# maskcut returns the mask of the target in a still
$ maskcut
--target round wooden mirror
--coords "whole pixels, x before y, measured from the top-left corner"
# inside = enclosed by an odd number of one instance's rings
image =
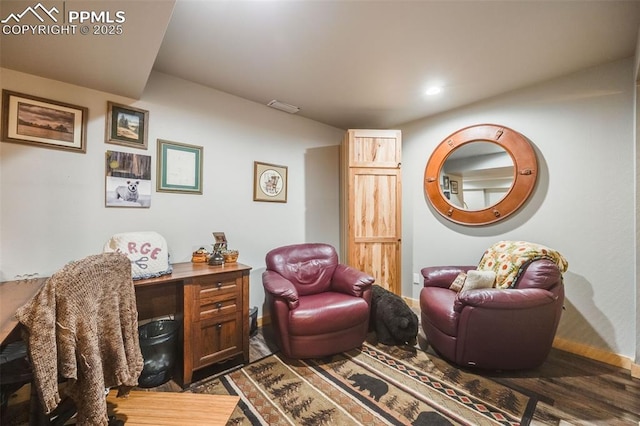
[[[447,219],[460,224],[473,226],[490,224],[503,219],[514,213],[529,198],[537,179],[537,162],[534,150],[526,138],[517,132],[504,126],[489,124],[483,124],[464,128],[455,132],[443,140],[433,152],[426,166],[424,180],[424,187],[428,198],[435,210]]]

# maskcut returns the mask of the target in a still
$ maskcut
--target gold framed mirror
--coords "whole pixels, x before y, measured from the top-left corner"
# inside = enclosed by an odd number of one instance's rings
[[[507,127],[494,124],[482,124],[463,128],[446,137],[436,148],[427,162],[424,178],[424,188],[429,201],[437,212],[450,221],[460,224],[474,226],[490,224],[504,219],[519,209],[525,202],[532,192],[537,180],[537,160],[532,146],[523,135]]]

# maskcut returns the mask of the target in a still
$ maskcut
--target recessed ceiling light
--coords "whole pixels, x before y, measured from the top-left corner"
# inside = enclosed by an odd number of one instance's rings
[[[425,91],[426,95],[431,96],[436,95],[442,92],[442,87],[438,86],[433,86],[429,88]]]

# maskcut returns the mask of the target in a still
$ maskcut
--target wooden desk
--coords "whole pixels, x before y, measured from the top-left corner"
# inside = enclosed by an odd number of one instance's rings
[[[184,387],[191,383],[193,372],[201,368],[241,355],[245,363],[249,363],[249,274],[251,267],[239,263],[211,266],[205,263],[188,263],[173,263],[173,274],[144,280],[134,281],[139,318],[141,320],[160,317],[173,313],[182,323],[180,337],[182,352],[182,364],[174,379]]]
[[[0,285],[0,344],[9,343],[11,339],[8,339],[17,328],[18,322],[15,316],[17,309],[32,299],[45,282],[46,278],[39,278],[37,279],[21,280],[1,282]]]
[[[203,425],[212,426],[224,426],[230,418],[235,407],[239,400],[238,396],[185,393],[132,391],[127,398],[116,398],[117,390],[112,390],[107,399],[109,414],[115,414],[117,419],[124,420],[127,426],[180,426],[184,425],[197,426]]]
[[[179,337],[182,350],[180,361],[174,379],[184,387],[192,382],[193,371],[242,354],[245,363],[249,363],[249,274],[251,267],[239,263],[216,266],[188,262],[172,264],[174,273],[155,278],[134,281],[139,318],[141,320],[173,315],[183,323]],[[9,341],[8,336],[17,329],[18,322],[15,318],[16,310],[31,299],[44,284],[45,278],[31,280],[11,281],[0,283],[0,320],[1,342]]]

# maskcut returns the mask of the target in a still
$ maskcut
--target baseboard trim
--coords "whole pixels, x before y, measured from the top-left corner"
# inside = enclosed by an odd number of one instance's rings
[[[404,296],[402,296],[403,300],[406,302],[409,307],[414,308],[419,308],[419,301],[415,299]]]
[[[608,351],[602,349],[596,348],[573,341],[557,337],[553,340],[553,347],[556,349],[582,356],[594,360],[625,369],[630,371],[633,378],[640,378],[640,365],[634,363],[632,359],[628,357]]]
[[[257,325],[258,327],[262,327],[263,325],[267,325],[271,323],[271,321],[270,316],[266,315],[268,316],[264,316],[257,318]]]

